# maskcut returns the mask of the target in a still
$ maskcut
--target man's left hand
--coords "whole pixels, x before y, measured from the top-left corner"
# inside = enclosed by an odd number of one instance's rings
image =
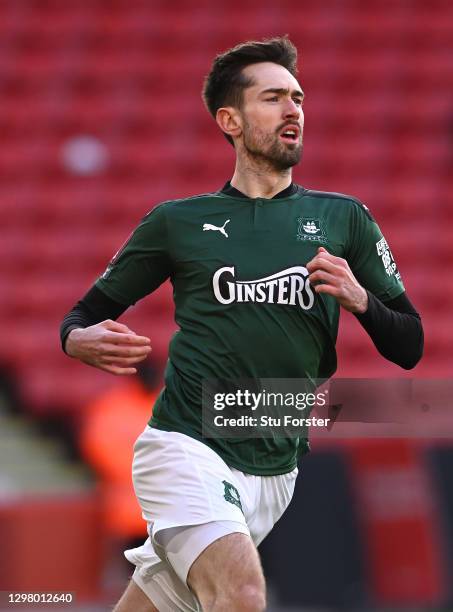
[[[310,274],[309,280],[316,293],[325,293],[336,298],[339,303],[347,310],[354,313],[364,313],[368,307],[368,297],[364,288],[360,285],[350,269],[346,260],[331,254],[323,247],[319,247],[318,252],[315,256],[306,266]]]

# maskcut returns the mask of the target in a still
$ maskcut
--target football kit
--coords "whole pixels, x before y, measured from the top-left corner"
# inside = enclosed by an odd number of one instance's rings
[[[382,302],[389,302],[405,291],[387,242],[366,207],[354,198],[340,194],[314,191],[293,184],[273,199],[245,197],[233,188],[159,204],[145,217],[96,283],[97,288],[117,303],[129,306],[151,293],[168,278],[173,286],[176,322],[180,328],[171,340],[164,387],[154,407],[150,425],[158,430],[179,432],[207,444],[231,467],[254,475],[276,475],[294,471],[298,456],[309,448],[306,438],[281,437],[220,439],[202,437],[202,380],[289,378],[315,380],[329,378],[336,370],[336,342],[339,319],[339,305],[335,297],[316,293],[310,284],[306,265],[322,246],[332,254],[345,259],[359,283]]]

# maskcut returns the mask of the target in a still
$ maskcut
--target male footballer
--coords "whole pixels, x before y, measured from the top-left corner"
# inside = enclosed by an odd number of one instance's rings
[[[115,321],[128,308],[170,278],[174,289],[175,319],[180,328],[171,341],[164,388],[154,406],[153,416],[134,446],[133,482],[150,535],[143,546],[124,553],[136,569],[126,590],[116,606],[115,612],[262,611],[266,606],[265,583],[257,548],[287,508],[294,490],[298,456],[309,450],[306,438],[207,439],[202,436],[201,411],[202,381],[207,379],[328,378],[336,371],[336,344],[340,306],[356,315],[379,351],[387,359],[407,369],[414,367],[423,353],[423,333],[420,318],[407,297],[388,244],[367,208],[350,196],[307,189],[292,182],[292,169],[301,159],[304,120],[303,107],[304,94],[297,78],[297,51],[287,37],[243,43],[216,57],[203,88],[203,101],[237,154],[233,177],[218,191],[162,203],[148,213],[100,278],[63,321],[61,333],[65,353],[88,364],[116,375],[130,375],[150,351],[150,340]]]

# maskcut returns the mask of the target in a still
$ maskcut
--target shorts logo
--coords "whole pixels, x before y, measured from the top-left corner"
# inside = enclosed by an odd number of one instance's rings
[[[224,497],[226,501],[230,503],[235,505],[243,512],[239,493],[235,486],[225,480],[221,482],[223,482],[224,486]]]
[[[298,225],[297,240],[306,241],[314,241],[322,243],[327,243],[327,238],[323,222],[319,218],[305,217],[300,217],[297,219]]]

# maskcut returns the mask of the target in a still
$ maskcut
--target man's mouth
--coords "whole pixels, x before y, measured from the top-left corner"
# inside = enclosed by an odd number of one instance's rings
[[[298,142],[300,133],[300,128],[295,125],[291,125],[285,127],[279,134],[281,140],[285,142],[294,144]]]

